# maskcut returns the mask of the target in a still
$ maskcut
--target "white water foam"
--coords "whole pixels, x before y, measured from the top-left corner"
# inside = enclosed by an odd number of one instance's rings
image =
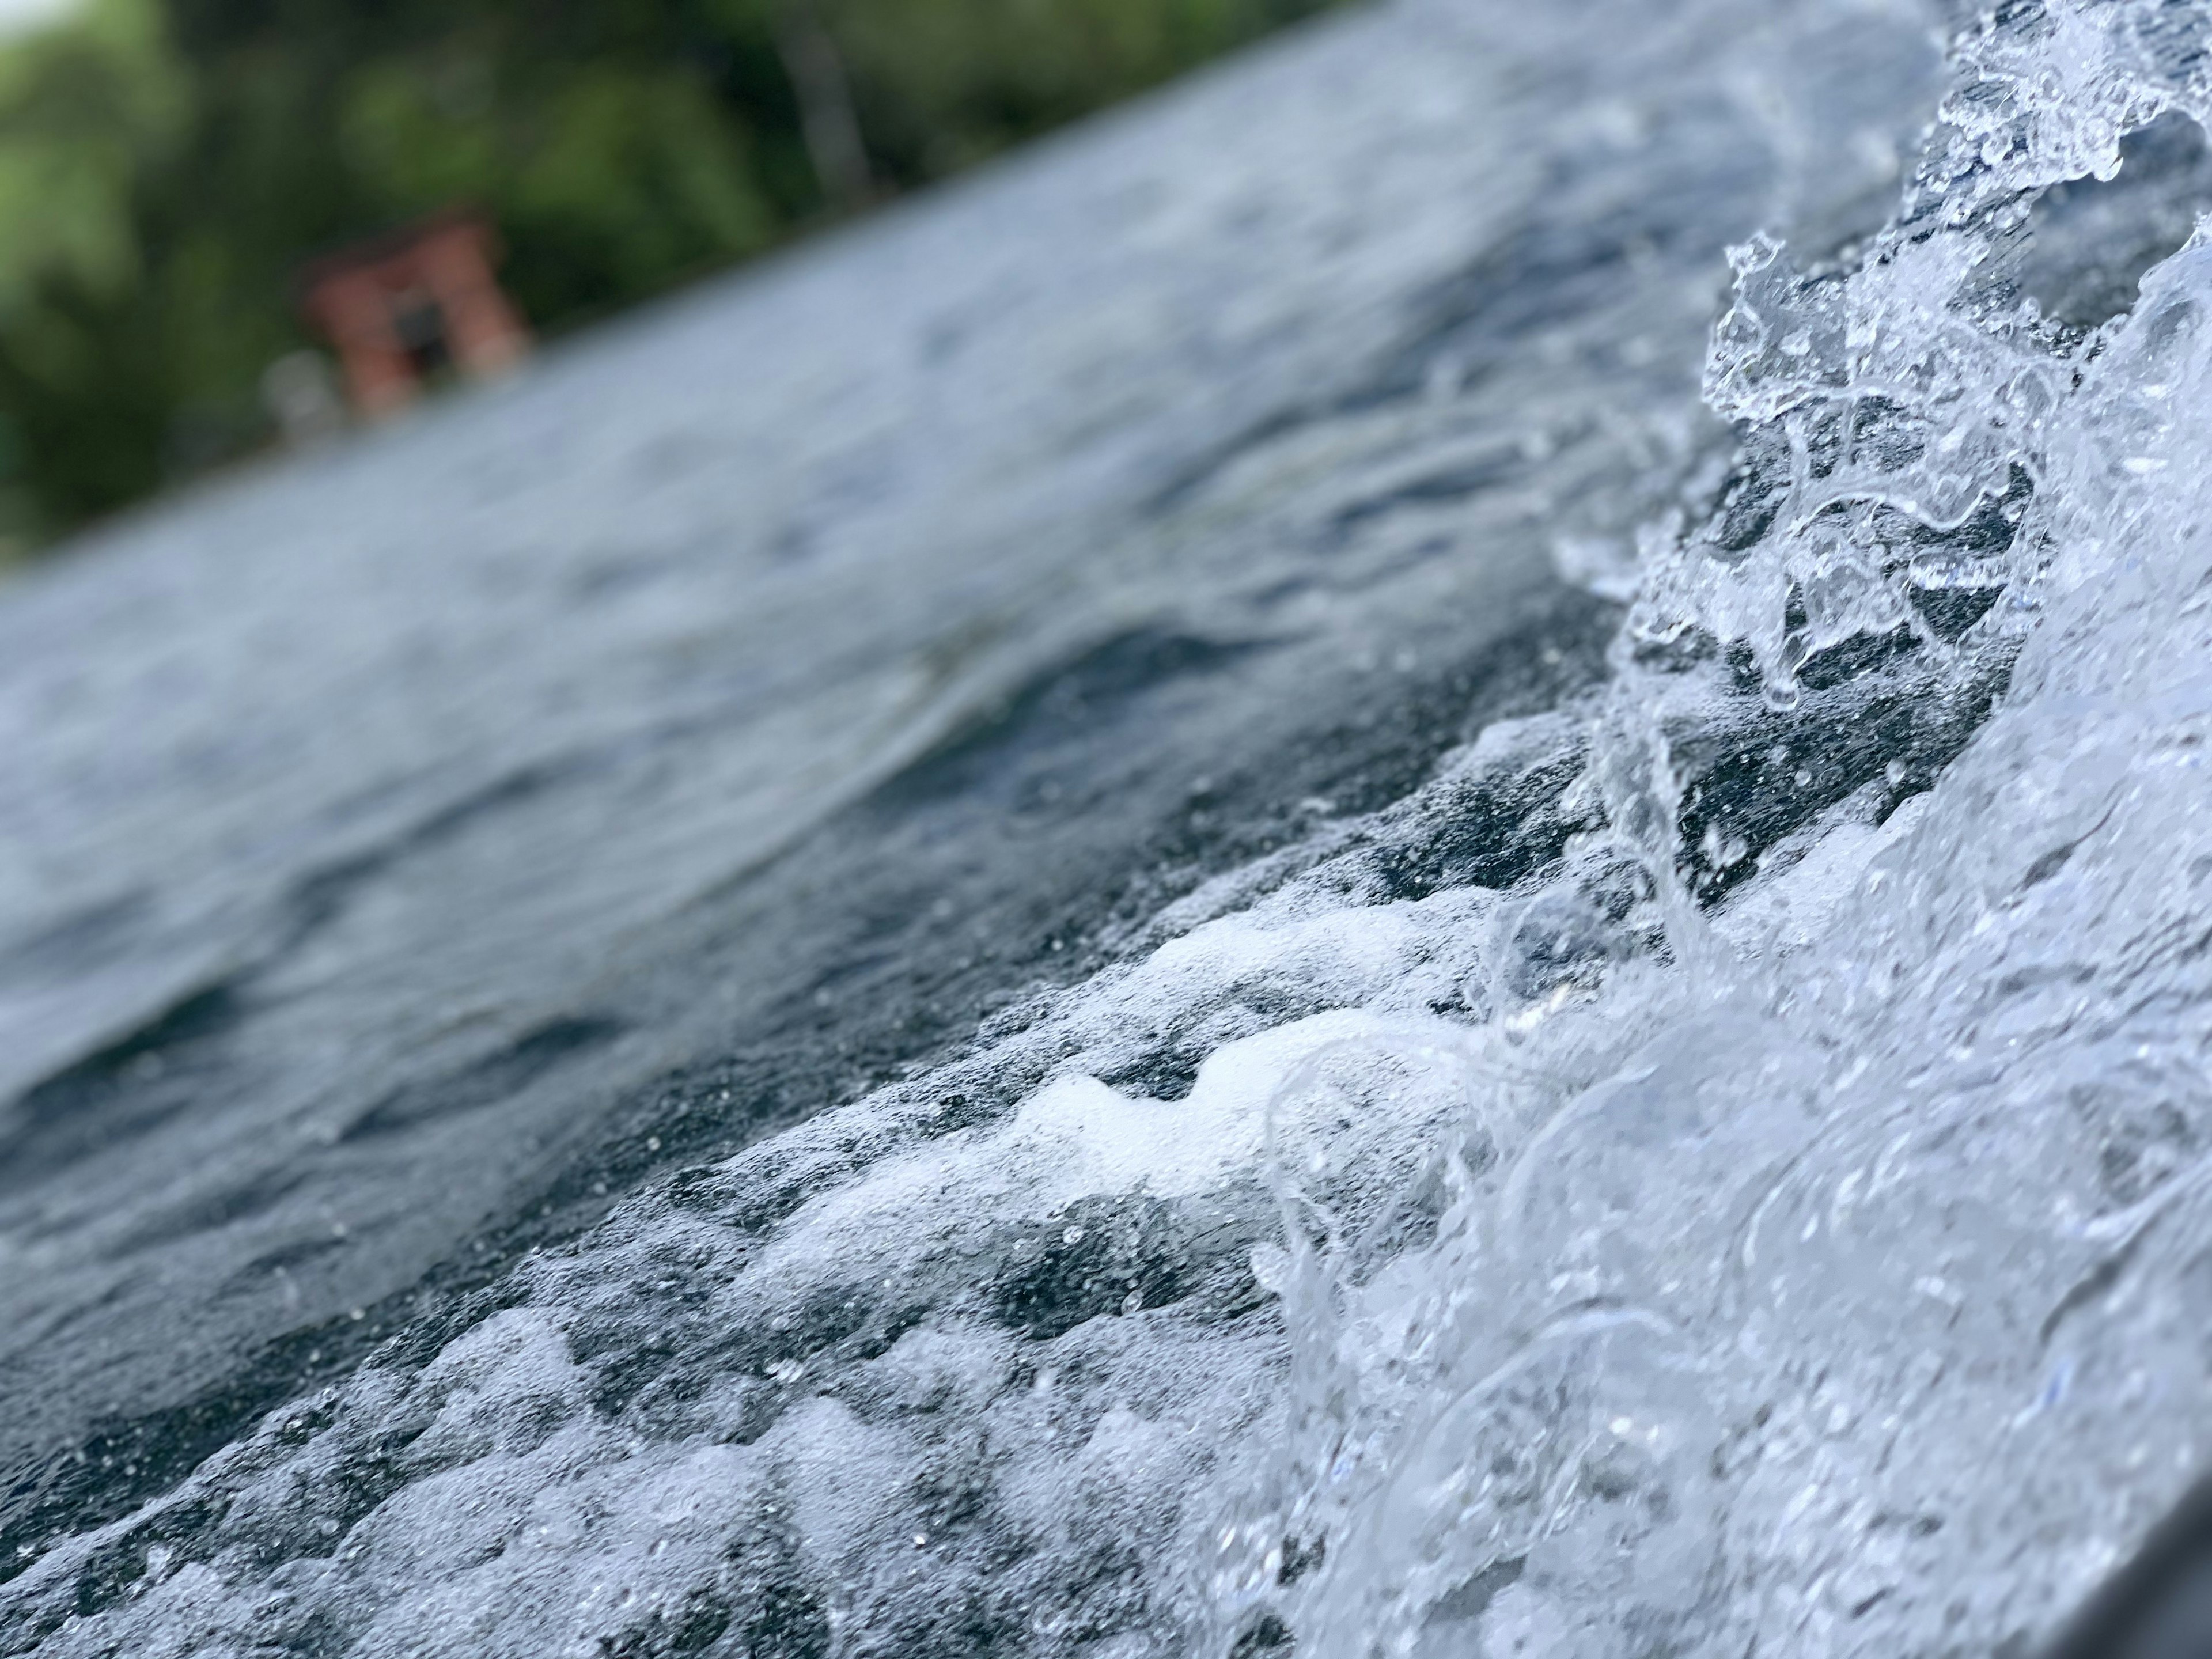
[[[1770,239],[1741,249],[1707,386],[1746,449],[1705,509],[1652,526],[1612,684],[1582,706],[1488,730],[1416,798],[1223,880],[1158,920],[1122,965],[1006,1017],[965,1059],[639,1195],[574,1248],[534,1258],[449,1340],[397,1343],[342,1385],[287,1407],[135,1516],[52,1547],[0,1595],[0,1632],[43,1654],[1235,1653],[1324,1656],[1996,1653],[2039,1638],[2203,1468],[2212,1424],[2212,559],[2202,433],[2212,428],[2212,242],[2200,235],[2150,270],[2126,315],[2072,327],[2025,298],[2038,199],[2065,181],[2121,174],[2122,140],[2170,112],[2212,122],[2200,9],[2115,0],[2014,8],[1960,36],[1957,88],[1899,217],[1863,246],[1802,272]],[[1717,806],[1699,735],[1811,710],[1833,741],[1902,677],[1929,700],[1997,680],[1996,712],[1923,792],[1903,763],[1754,848]],[[1544,851],[1518,882],[1403,896],[1389,870],[1473,819]],[[1108,1087],[1166,1053],[1204,1057],[1182,1100]],[[1990,600],[1964,628],[1939,623],[1930,594]],[[1887,638],[1893,654],[1845,672],[1838,650]]]

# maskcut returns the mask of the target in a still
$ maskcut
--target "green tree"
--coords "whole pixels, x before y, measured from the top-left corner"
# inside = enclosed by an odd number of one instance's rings
[[[0,50],[0,542],[12,547],[143,494],[157,481],[147,454],[166,417],[167,389],[158,356],[161,331],[148,309],[148,258],[141,215],[190,127],[189,80],[168,46],[155,0],[95,0],[81,15]]]
[[[528,314],[555,324],[595,312],[758,251],[776,238],[782,216],[756,179],[747,129],[698,71],[681,63],[525,61],[447,42],[427,54],[374,58],[348,76],[338,103],[342,149],[363,191],[387,217],[405,218],[465,200],[489,210],[514,246],[507,280]]]
[[[819,0],[821,15],[844,50],[870,145],[880,165],[901,185],[939,179],[1081,116],[1152,87],[1280,25],[1321,10],[1326,0]]]

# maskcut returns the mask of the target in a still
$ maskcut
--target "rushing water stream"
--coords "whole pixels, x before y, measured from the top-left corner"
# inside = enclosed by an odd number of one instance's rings
[[[1310,32],[954,191],[588,342],[512,386],[125,526],[0,595],[0,1651],[58,1656],[1267,1656],[2002,1655],[2039,1644],[2203,1470],[2212,1425],[2212,7],[2170,0],[2015,3],[1987,17],[1907,0],[1462,2],[1385,8]]]

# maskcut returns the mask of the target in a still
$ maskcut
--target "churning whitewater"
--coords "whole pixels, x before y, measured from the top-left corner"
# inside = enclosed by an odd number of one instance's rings
[[[1002,1011],[952,1058],[716,1162],[668,1176],[258,1425],[122,1518],[35,1540],[0,1593],[0,1649],[45,1656],[878,1654],[1511,1656],[1999,1654],[2044,1639],[2205,1467],[2212,1407],[2212,236],[2192,227],[2212,202],[2212,8],[2156,0],[2050,0],[1970,20],[1948,40],[1949,88],[1889,222],[1834,246],[1742,243],[1703,374],[1713,434],[1624,448],[1615,491],[1646,503],[1633,548],[1562,530],[1561,568],[1627,606],[1603,682],[1546,711],[1488,723],[1405,799],[1364,815],[1316,803],[1297,838],[1135,921],[1097,973]]]

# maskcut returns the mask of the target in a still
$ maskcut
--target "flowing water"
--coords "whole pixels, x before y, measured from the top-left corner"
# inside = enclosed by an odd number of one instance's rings
[[[9,863],[0,893],[0,1651],[46,1655],[1535,1656],[2023,1654],[2046,1638],[2205,1468],[2212,1360],[2212,8],[2171,0],[2048,0],[1978,16],[1930,3],[1464,3],[1385,9],[1310,33],[889,222],[602,337],[501,392],[125,528],[0,599]]]

